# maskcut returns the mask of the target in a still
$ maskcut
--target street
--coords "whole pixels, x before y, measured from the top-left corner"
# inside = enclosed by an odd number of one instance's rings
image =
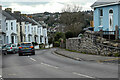
[[[55,48],[51,48],[53,49],[36,50],[36,55],[32,56],[18,56],[18,54],[9,54],[5,56],[2,57],[3,60],[2,61],[3,68],[2,69],[2,74],[3,78],[90,78],[94,79],[101,78],[118,78],[118,65],[116,64],[107,64],[94,62],[80,61],[73,60],[59,55],[52,53],[57,49]]]

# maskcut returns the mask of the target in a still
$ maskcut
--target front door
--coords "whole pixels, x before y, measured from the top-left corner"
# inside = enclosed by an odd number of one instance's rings
[[[14,43],[14,36],[11,36],[11,41],[13,45]]]
[[[113,31],[113,13],[114,12],[110,11],[109,16],[109,31]]]

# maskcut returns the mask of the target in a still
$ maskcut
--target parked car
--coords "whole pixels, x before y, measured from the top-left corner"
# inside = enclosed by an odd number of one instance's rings
[[[6,48],[7,53],[13,53],[13,54],[17,53],[19,48],[18,48],[17,44],[7,44],[5,50]]]
[[[7,55],[6,45],[3,45],[2,48],[2,54]]]
[[[20,43],[19,49],[18,53],[19,51],[19,56],[31,54],[29,55],[35,55],[35,50],[33,45],[31,44],[33,43],[27,42],[22,42],[24,43]]]

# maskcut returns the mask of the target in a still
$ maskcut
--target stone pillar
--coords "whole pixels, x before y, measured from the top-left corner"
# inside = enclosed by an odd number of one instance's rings
[[[100,37],[104,38],[103,37],[103,30],[101,28],[100,33]]]
[[[115,27],[115,40],[118,40],[119,36],[119,30],[117,24]]]

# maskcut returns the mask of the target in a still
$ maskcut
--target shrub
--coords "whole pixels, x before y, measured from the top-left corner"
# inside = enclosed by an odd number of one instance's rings
[[[120,57],[120,53],[116,53],[115,52],[114,57]]]
[[[60,42],[59,41],[55,41],[54,43],[54,47],[60,47]]]

